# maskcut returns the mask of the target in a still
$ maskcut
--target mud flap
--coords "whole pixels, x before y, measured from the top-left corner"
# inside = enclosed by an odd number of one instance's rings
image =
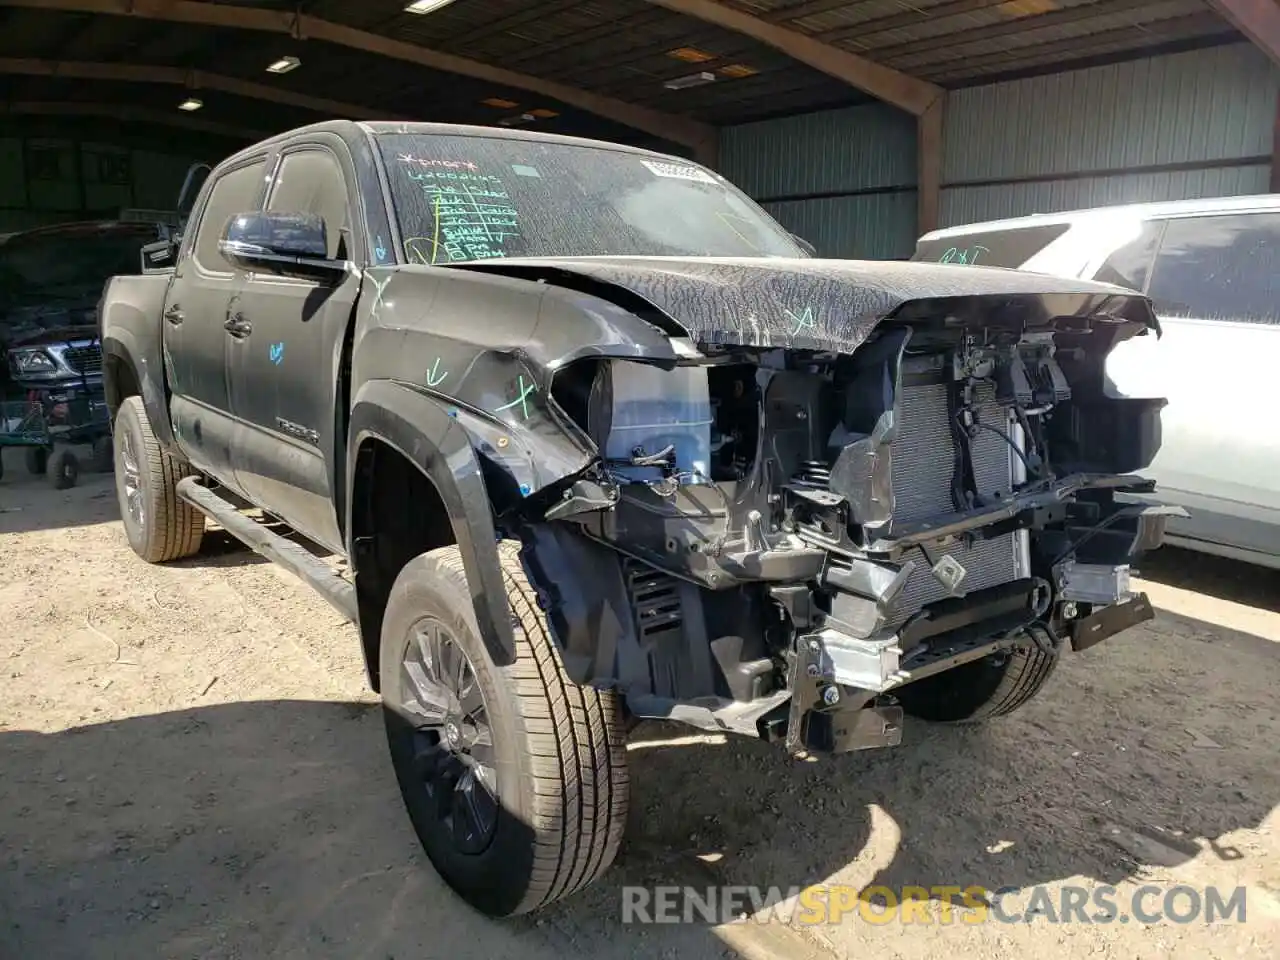
[[[1154,612],[1146,593],[1134,594],[1130,599],[1110,605],[1074,623],[1071,630],[1071,644],[1074,651],[1078,652],[1091,648],[1104,640],[1133,626],[1154,619]]]

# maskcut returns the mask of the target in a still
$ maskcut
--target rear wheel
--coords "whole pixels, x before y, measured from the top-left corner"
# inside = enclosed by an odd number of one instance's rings
[[[112,438],[108,436],[103,436],[98,438],[93,442],[92,469],[97,472],[105,473],[114,470],[114,447]]]
[[[27,471],[32,475],[45,475],[49,457],[49,449],[42,447],[28,447],[25,452],[25,463]]]
[[[621,713],[616,695],[574,685],[566,676],[543,615],[524,574],[515,543],[503,543],[500,554],[517,647],[517,660],[502,668],[493,663],[478,631],[460,552],[455,546],[434,550],[410,561],[396,579],[384,616],[379,662],[389,750],[407,809],[427,856],[448,884],[474,907],[494,917],[528,912],[570,894],[594,881],[614,860],[625,826],[629,790]]]
[[[58,490],[69,489],[77,484],[80,468],[79,461],[74,452],[66,448],[57,448],[49,455],[46,468],[48,479],[53,488]]]
[[[122,520],[130,545],[139,556],[151,563],[170,561],[195,554],[199,550],[204,530],[204,516],[176,495],[176,483],[192,473],[190,467],[163,451],[152,429],[140,397],[132,396],[123,401],[116,415],[114,437],[116,486]]]
[[[1023,706],[1037,695],[1049,679],[1059,659],[1058,648],[1049,633],[1038,625],[1026,630],[1026,640],[1008,651],[981,659],[902,687],[894,693],[907,714],[932,722],[981,722],[991,718],[1008,714]]]

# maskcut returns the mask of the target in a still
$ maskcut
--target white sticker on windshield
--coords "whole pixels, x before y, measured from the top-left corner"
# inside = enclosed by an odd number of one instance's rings
[[[518,175],[523,177],[540,178],[540,174],[538,170],[532,166],[517,164],[512,164],[512,170]]]
[[[685,180],[715,184],[717,182],[709,173],[696,167],[687,165],[646,160],[640,162],[655,175],[660,177]]]

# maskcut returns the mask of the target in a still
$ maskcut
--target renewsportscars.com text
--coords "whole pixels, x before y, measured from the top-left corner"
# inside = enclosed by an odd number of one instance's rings
[[[1246,889],[1234,888],[1144,885],[1124,890],[1109,885],[986,889],[976,886],[907,886],[902,888],[819,885],[807,887],[716,886],[699,888],[685,886],[623,887],[621,891],[621,918],[624,923],[647,924],[756,922],[808,925],[835,924],[857,920],[874,924],[974,924],[990,923],[1177,924],[1227,922],[1243,923],[1246,918]]]

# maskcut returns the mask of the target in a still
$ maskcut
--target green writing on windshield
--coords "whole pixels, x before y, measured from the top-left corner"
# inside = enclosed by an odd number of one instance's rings
[[[519,214],[500,178],[488,177],[450,182],[455,175],[449,172],[443,176],[429,171],[409,174],[410,178],[418,182],[432,211],[434,235],[430,238],[411,238],[406,241],[406,252],[411,260],[428,263],[484,259],[505,256],[504,243],[520,236]],[[458,177],[473,176],[458,173]]]
[[[978,265],[981,254],[985,252],[990,252],[989,248],[979,244],[966,248],[954,247],[947,249],[939,259],[939,263],[954,263],[970,265]]]

